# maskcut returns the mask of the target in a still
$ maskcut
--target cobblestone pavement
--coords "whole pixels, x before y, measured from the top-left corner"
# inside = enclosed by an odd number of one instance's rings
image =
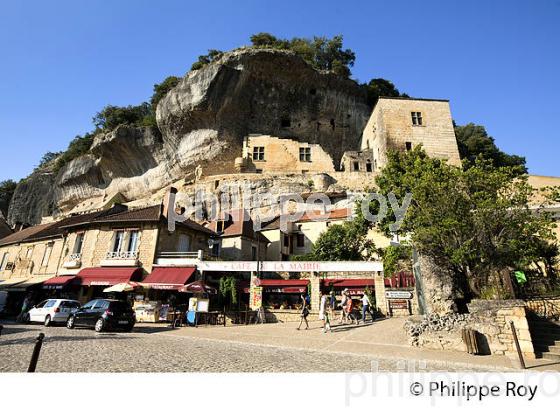
[[[280,348],[243,343],[233,341],[209,340],[188,336],[179,336],[163,327],[138,326],[132,333],[109,332],[98,334],[88,329],[67,329],[63,327],[45,327],[38,325],[4,324],[4,329],[0,338],[0,372],[26,372],[32,352],[35,339],[40,331],[46,335],[37,368],[37,372],[329,372],[370,371],[374,358],[366,355],[335,353],[292,348]],[[398,360],[379,360],[379,370],[398,371]],[[446,370],[469,370],[461,367],[450,368],[441,364],[428,366],[424,369],[429,371]]]

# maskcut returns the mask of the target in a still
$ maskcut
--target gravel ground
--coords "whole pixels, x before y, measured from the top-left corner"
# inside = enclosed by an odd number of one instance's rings
[[[37,368],[37,372],[327,372],[370,371],[374,358],[365,355],[343,354],[291,348],[279,348],[227,341],[217,341],[175,335],[165,328],[138,327],[131,333],[110,332],[98,334],[88,329],[76,329],[70,330],[60,326],[45,328],[39,325],[4,324],[4,329],[0,338],[0,372],[26,372],[32,352],[35,339],[40,331],[46,335]],[[397,371],[399,367],[396,360],[380,360],[379,370]],[[446,370],[467,370],[457,367],[451,369],[429,364],[425,369],[429,371]]]

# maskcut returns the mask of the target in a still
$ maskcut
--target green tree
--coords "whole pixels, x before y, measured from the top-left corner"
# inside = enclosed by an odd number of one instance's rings
[[[495,167],[491,161],[476,160],[474,164],[465,170],[449,165],[439,159],[429,158],[420,146],[407,153],[389,152],[387,165],[376,178],[379,193],[385,195],[393,193],[401,203],[407,192],[412,193],[412,200],[398,232],[410,236],[411,241],[421,254],[428,256],[441,266],[466,279],[468,294],[480,296],[488,285],[495,283],[499,286],[504,273],[519,269],[527,269],[544,258],[550,258],[551,249],[547,244],[554,243],[553,222],[545,212],[533,212],[528,203],[535,190],[528,184],[526,176],[518,177],[517,167]],[[390,224],[395,221],[391,211],[379,225],[386,233],[390,234]]]
[[[58,172],[61,168],[74,159],[79,157],[85,154],[90,150],[95,134],[91,133],[87,133],[83,136],[76,136],[70,143],[67,149],[60,155],[56,161],[54,169],[55,172]]]
[[[173,76],[169,76],[163,82],[154,85],[153,94],[150,100],[151,107],[153,112],[155,113],[157,105],[162,98],[172,89],[180,82],[180,78]]]
[[[284,39],[280,39],[269,33],[261,33],[250,36],[251,43],[254,48],[270,48],[290,50],[301,57],[308,63],[316,69],[320,70],[329,71],[344,77],[349,77],[351,73],[350,68],[354,65],[355,59],[355,53],[350,49],[343,47],[343,35],[337,35],[332,38],[328,38],[323,36],[316,36],[311,39],[295,37],[290,40]]]
[[[367,100],[369,105],[373,107],[381,96],[388,97],[408,97],[408,94],[402,94],[391,81],[381,78],[374,78],[364,85],[367,91]]]
[[[374,242],[367,238],[369,228],[358,207],[357,214],[353,220],[346,221],[341,224],[332,225],[324,232],[319,237],[313,246],[311,253],[302,259],[311,260],[336,261],[361,260],[371,260],[377,253]]]
[[[191,70],[197,70],[214,61],[218,59],[223,55],[223,51],[213,49],[209,49],[207,54],[199,56],[197,61],[191,66]]]
[[[10,203],[14,193],[17,186],[16,182],[10,179],[11,180],[5,180],[0,182],[0,212],[5,216],[7,216],[8,211]]]
[[[39,169],[44,167],[52,163],[63,153],[60,152],[46,152],[41,159],[39,165],[35,169]]]
[[[122,124],[135,125],[143,125],[145,118],[153,116],[152,106],[146,102],[136,106],[128,105],[130,106],[123,107],[108,105],[95,115],[92,120],[97,129],[105,131],[110,131]]]
[[[517,167],[516,174],[523,174],[527,172],[525,158],[520,156],[507,154],[503,152],[496,146],[494,138],[489,136],[484,126],[469,123],[463,126],[455,126],[455,133],[461,158],[466,160],[465,166],[470,167],[474,165],[478,159],[489,160],[495,167]]]

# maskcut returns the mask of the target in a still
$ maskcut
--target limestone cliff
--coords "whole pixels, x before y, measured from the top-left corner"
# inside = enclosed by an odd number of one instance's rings
[[[128,201],[146,198],[177,181],[194,179],[194,172],[197,167],[203,176],[232,173],[235,158],[241,156],[243,137],[251,133],[267,134],[321,145],[333,158],[335,164],[339,163],[344,151],[358,149],[362,132],[370,113],[364,91],[353,81],[315,70],[292,52],[287,51],[256,49],[240,49],[223,55],[220,59],[198,70],[189,72],[158,104],[156,114],[159,131],[146,128],[121,125],[111,132],[97,135],[89,153],[70,162],[55,175],[34,173],[17,187],[9,212],[9,222],[38,223],[42,216],[75,209],[78,204],[81,211],[97,207],[117,195]]]

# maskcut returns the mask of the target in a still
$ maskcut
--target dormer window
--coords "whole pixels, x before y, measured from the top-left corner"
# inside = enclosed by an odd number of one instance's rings
[[[422,113],[420,112],[411,112],[412,121],[412,125],[415,126],[422,126],[423,124],[422,117]]]

